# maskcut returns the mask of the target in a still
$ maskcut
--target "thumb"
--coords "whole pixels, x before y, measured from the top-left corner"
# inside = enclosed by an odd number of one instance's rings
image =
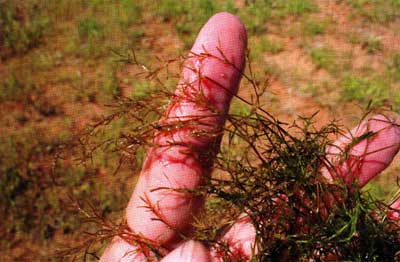
[[[160,261],[162,262],[211,262],[211,259],[209,250],[202,245],[201,243],[192,240],[182,244],[179,246],[165,257]]]

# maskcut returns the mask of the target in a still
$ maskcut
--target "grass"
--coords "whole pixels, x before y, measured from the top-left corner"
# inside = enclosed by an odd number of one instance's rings
[[[364,39],[363,39],[361,43],[362,47],[366,50],[368,54],[374,54],[380,51],[382,51],[383,46],[382,48],[381,38],[376,36],[369,36]]]
[[[76,229],[82,228],[79,210],[73,206],[77,200],[89,199],[105,215],[123,209],[128,191],[122,183],[119,192],[110,192],[107,183],[116,184],[124,175],[99,181],[100,172],[112,173],[115,167],[110,165],[118,161],[106,150],[93,156],[94,163],[70,165],[76,156],[67,155],[55,164],[54,159],[58,148],[73,138],[75,120],[69,122],[71,111],[63,111],[72,104],[76,113],[83,108],[79,104],[94,103],[106,103],[113,100],[120,95],[119,83],[116,78],[117,62],[109,63],[112,56],[111,49],[122,49],[134,42],[138,44],[144,35],[144,31],[134,27],[141,21],[141,3],[122,0],[113,2],[111,8],[109,2],[93,0],[84,3],[80,1],[60,1],[55,5],[42,5],[43,1],[30,0],[21,2],[0,1],[0,55],[5,58],[14,58],[18,55],[22,63],[11,62],[1,74],[0,87],[0,105],[11,105],[10,114],[1,116],[0,120],[4,129],[0,138],[0,157],[1,217],[5,226],[0,230],[4,237],[0,244],[2,250],[10,250],[4,256],[18,259],[19,254],[12,252],[12,245],[20,240],[26,242],[33,241],[38,246],[52,246],[50,250],[34,255],[40,259],[42,254],[46,257],[54,251],[54,235],[60,234],[69,241],[79,238],[75,233]],[[110,130],[106,130],[103,136],[112,139],[114,134],[119,135],[120,126],[115,126]],[[53,95],[48,92],[53,88],[58,91]],[[90,72],[93,64],[98,72]],[[17,130],[8,130],[9,125]]]
[[[188,0],[184,1],[170,0],[161,1],[160,5],[154,5],[154,12],[160,16],[165,21],[170,21],[174,24],[177,31],[184,42],[185,48],[189,48],[194,39],[196,31],[211,15],[217,12],[225,11],[233,13],[239,16],[243,21],[248,31],[253,34],[260,34],[266,31],[266,23],[268,20],[277,21],[290,15],[301,16],[318,10],[317,5],[311,0],[292,0],[286,1],[262,0],[248,1],[243,8],[235,8],[234,1],[220,1],[200,0],[201,1]]]
[[[398,92],[394,94],[393,103],[393,110],[399,114],[400,114],[400,95]]]
[[[271,39],[267,37],[263,37],[260,42],[260,43],[262,50],[271,54],[275,54],[279,53],[284,50],[283,45],[283,43],[277,40],[271,40]]]
[[[361,44],[362,40],[359,34],[358,34],[354,32],[349,32],[346,37],[348,42],[353,45],[356,45]]]
[[[384,79],[380,78],[371,79],[354,76],[347,76],[343,81],[342,85],[343,87],[343,98],[347,101],[357,101],[366,104],[371,101],[375,105],[380,105],[389,98],[389,91],[386,84]]]
[[[85,17],[79,20],[76,25],[76,38],[72,43],[71,49],[76,49],[80,50],[80,54],[86,59],[99,57],[103,56],[112,49],[119,48],[125,45],[129,45],[143,36],[143,32],[130,34],[126,29],[139,23],[141,19],[141,7],[136,4],[132,4],[125,0],[120,0],[115,2],[114,6],[110,8],[102,1],[92,3],[94,10]],[[100,17],[109,17],[108,21],[104,21]]]
[[[95,58],[101,56],[104,50],[103,50],[101,42],[103,41],[105,36],[104,33],[103,25],[99,24],[94,18],[87,18],[82,20],[78,22],[77,29],[79,38],[79,48],[83,57],[88,58]]]
[[[353,45],[361,45],[362,48],[367,51],[368,54],[371,55],[378,53],[379,53],[384,50],[383,49],[382,42],[382,38],[378,36],[372,35],[361,35],[354,32],[351,32],[347,34],[347,41]]]
[[[44,139],[42,135],[38,135],[37,130],[30,129],[17,132],[10,136],[6,140],[2,138],[0,142],[1,152],[7,152],[6,154],[2,153],[1,170],[2,173],[0,186],[2,186],[1,197],[3,212],[7,214],[3,219],[7,237],[11,233],[20,232],[24,234],[29,234],[33,231],[46,230],[45,226],[52,215],[41,217],[46,214],[45,210],[50,210],[57,213],[61,211],[59,206],[54,203],[57,198],[57,193],[52,191],[50,184],[51,176],[45,176],[43,171],[40,171],[39,160],[43,158],[47,151],[54,150],[54,146]],[[29,205],[26,205],[26,199],[29,199]],[[40,232],[45,237],[45,231]],[[41,239],[39,234],[38,240]],[[8,208],[7,212],[4,208]]]
[[[308,36],[312,36],[321,35],[325,34],[325,33],[327,29],[327,22],[323,21],[315,20],[307,20],[309,21],[305,22],[304,29],[303,28],[304,34],[304,35]]]
[[[321,68],[326,70],[331,73],[334,73],[338,71],[338,65],[336,59],[336,52],[332,49],[328,47],[322,47],[320,48],[314,48],[310,50],[310,55],[313,62],[316,66],[317,68]]]
[[[395,81],[400,82],[400,53],[396,53],[391,57],[389,62],[387,65],[387,70],[391,78]]]
[[[388,60],[388,62],[386,66],[386,76],[389,80],[391,83],[392,89],[392,93],[391,97],[392,97],[393,108],[396,112],[400,113],[400,92],[397,91],[400,87],[400,54],[398,53],[394,53]]]
[[[252,115],[251,114],[251,110],[250,106],[243,103],[237,102],[239,101],[234,101],[231,106],[230,113],[231,114],[236,116],[240,116],[244,117]]]
[[[345,75],[341,82],[341,85],[343,89],[343,97],[344,101],[356,101],[366,106],[370,102],[375,106],[388,105],[396,112],[400,112],[400,93],[397,91],[399,87],[399,78],[398,73],[399,69],[398,62],[398,54],[394,53],[387,61],[385,71],[382,73],[377,73],[374,69],[366,67],[362,68],[364,72],[355,73],[351,75]]]
[[[29,81],[27,78],[24,82],[15,75],[13,74],[6,79],[4,79],[0,84],[1,89],[0,97],[0,101],[2,102],[13,101],[25,101],[31,93],[32,93],[37,90],[37,86]]]
[[[0,1],[0,57],[6,57],[15,54],[21,54],[39,45],[42,41],[44,36],[48,30],[50,20],[42,12],[40,1],[26,1],[18,3],[11,1]]]
[[[162,1],[160,6],[157,9],[156,14],[162,17],[163,21],[169,21],[175,17],[179,17],[185,13],[185,10],[184,5],[180,5],[179,2],[181,1],[173,0],[165,0],[167,1]]]
[[[248,3],[245,8],[239,10],[239,14],[246,26],[249,32],[253,34],[259,34],[265,32],[266,26],[267,21],[278,24],[280,20],[286,18],[284,17],[293,16],[300,17],[309,13],[315,12],[319,11],[317,5],[311,0],[300,0],[278,1],[268,0],[264,1],[256,0]]]
[[[57,62],[55,61],[57,58],[57,54],[54,54],[54,55],[49,52],[37,52],[33,54],[32,59],[32,67],[34,70],[43,71],[51,69],[55,64]]]
[[[266,2],[260,1],[254,1],[249,4],[241,11],[239,15],[241,19],[245,25],[250,34],[260,34],[266,31],[266,23],[272,15],[272,10],[270,6]]]
[[[104,78],[102,85],[102,89],[101,93],[110,98],[118,98],[121,94],[121,89],[119,85],[118,80],[116,75],[116,71],[115,67],[110,67],[105,69]]]
[[[311,0],[291,0],[287,1],[281,2],[281,6],[283,10],[280,13],[281,16],[284,16],[288,14],[295,15],[300,15],[306,13],[314,12],[318,11],[318,8],[316,4]]]
[[[268,37],[264,36],[262,37],[255,37],[250,39],[249,41],[253,48],[251,51],[250,56],[251,59],[257,59],[258,61],[262,61],[263,59],[263,55],[267,53],[270,54],[277,54],[283,51],[284,47],[282,42],[278,40],[274,40]]]
[[[176,30],[183,40],[185,44],[185,47],[189,47],[192,44],[195,37],[195,30],[202,24],[214,13],[218,10],[217,5],[213,1],[207,0],[194,1],[194,0],[181,1],[173,0],[168,0],[166,1],[162,1],[160,6],[154,4],[155,13],[161,16],[164,21],[172,21],[175,25]]]
[[[400,13],[400,0],[346,0],[354,9],[354,13],[363,16],[367,21],[377,23],[387,23],[395,21],[399,17]]]
[[[152,89],[151,88],[149,83],[145,81],[139,81],[134,84],[133,91],[131,95],[132,98],[135,99],[139,99],[144,98],[147,96],[148,96]]]
[[[86,18],[78,22],[77,28],[79,37],[81,41],[89,41],[92,39],[104,38],[104,32],[103,30],[104,26],[100,24],[93,18]]]

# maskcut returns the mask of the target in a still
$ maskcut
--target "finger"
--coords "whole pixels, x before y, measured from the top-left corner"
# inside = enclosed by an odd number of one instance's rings
[[[388,213],[388,217],[393,220],[400,221],[400,197],[392,203],[390,207],[392,210],[391,209]]]
[[[210,253],[208,249],[204,247],[201,243],[192,240],[182,244],[179,246],[160,261],[163,262],[210,262],[211,260]]]
[[[232,95],[236,93],[244,65],[244,53],[247,41],[245,28],[238,18],[227,13],[220,13],[213,16],[201,30],[188,58],[175,94],[164,116],[160,121],[160,125],[171,125],[180,121],[185,121],[184,125],[176,125],[170,131],[164,130],[156,134],[154,140],[155,146],[149,149],[137,184],[126,211],[126,217],[129,227],[133,232],[162,245],[173,247],[180,241],[179,232],[185,232],[193,216],[202,204],[202,198],[170,189],[194,189],[202,183],[202,178],[210,173],[212,155],[216,153],[220,139],[222,128]]]
[[[134,247],[120,238],[116,236],[112,241],[103,254],[101,258],[101,261],[108,262],[126,262],[131,261],[140,262],[144,262],[148,261],[147,257],[143,254],[139,248]]]
[[[256,252],[255,245],[255,239],[256,233],[255,228],[251,222],[250,218],[246,215],[243,215],[237,219],[237,220],[227,232],[221,239],[220,241],[222,244],[214,246],[211,251],[211,255],[214,262],[231,261],[249,261]],[[225,250],[227,246],[228,250]]]
[[[337,178],[342,179],[349,184],[356,180],[361,188],[390,164],[400,148],[400,127],[391,120],[382,115],[376,115],[360,125],[354,128],[346,135],[335,141],[333,145],[328,148],[327,153],[331,166],[322,169],[322,174],[330,180]]]
[[[256,229],[250,217],[246,214],[242,214],[221,238],[219,244],[214,246],[211,250],[211,254],[214,262],[231,261],[250,261],[253,256],[258,252],[255,242],[256,238]],[[287,196],[281,195],[282,196],[273,199],[278,208],[277,212],[274,215],[274,219],[277,227],[281,228],[282,232],[286,226],[278,225],[279,217],[285,215],[287,210]]]
[[[242,69],[244,65],[244,55],[246,34],[244,27],[237,17],[226,13],[221,13],[212,17],[202,29],[192,49],[192,53],[198,54],[188,59],[179,86],[162,122],[185,121],[193,119],[197,116],[211,116],[201,120],[201,128],[197,122],[192,127],[188,124],[169,132],[160,132],[153,141],[160,147],[153,147],[149,151],[138,182],[127,209],[127,220],[131,229],[147,238],[161,243],[174,244],[178,240],[177,232],[184,231],[190,222],[194,212],[202,202],[199,198],[195,198],[190,195],[170,190],[155,190],[159,188],[179,189],[178,188],[194,189],[202,183],[202,177],[208,175],[210,171],[210,163],[202,163],[204,153],[208,154],[207,149],[214,146],[218,139],[211,136],[194,136],[193,131],[210,132],[222,128],[232,95],[237,91]],[[229,58],[236,68],[208,55],[222,58],[219,49]],[[210,130],[205,129],[206,124],[214,128]],[[211,110],[210,106],[219,111],[215,113]],[[206,79],[211,79],[219,84],[216,84]],[[149,210],[149,205],[153,210]]]

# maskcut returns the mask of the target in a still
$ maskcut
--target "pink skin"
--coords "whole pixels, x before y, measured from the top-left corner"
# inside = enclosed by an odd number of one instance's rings
[[[116,236],[112,241],[106,250],[103,254],[101,258],[101,261],[108,262],[133,262],[131,261],[140,262],[146,262],[148,261],[145,255],[140,252],[139,249],[131,245],[120,238]]]
[[[185,242],[179,246],[162,259],[161,262],[211,262],[211,258],[209,250],[200,243],[192,240]]]
[[[388,212],[388,217],[393,220],[398,221],[400,221],[400,197],[389,207],[394,210],[392,210]]]
[[[184,127],[174,127],[170,130],[161,131],[155,135],[154,142],[155,146],[149,149],[136,187],[126,210],[126,219],[131,230],[147,239],[155,242],[159,245],[170,248],[176,247],[180,242],[180,233],[185,233],[190,230],[189,225],[195,215],[201,208],[203,201],[203,197],[194,197],[189,194],[175,191],[170,189],[193,189],[201,185],[204,177],[210,175],[211,161],[205,157],[216,153],[222,133],[222,129],[232,96],[236,93],[244,65],[247,38],[245,28],[238,18],[228,13],[219,13],[210,18],[201,30],[186,62],[180,82],[164,117],[159,121],[160,125],[173,125],[181,121],[187,121]],[[118,261],[129,249],[124,241],[116,240],[102,255],[102,261]],[[194,135],[193,132],[203,132],[203,135]],[[224,61],[224,57],[229,60],[230,64]],[[163,221],[155,220],[160,217]],[[132,245],[131,250],[136,250]],[[133,259],[129,261],[141,261]]]
[[[245,258],[250,259],[255,251],[256,252],[254,244],[255,242],[256,231],[249,217],[243,214],[236,221],[228,231],[222,238],[221,241],[227,244],[229,247],[232,257],[241,258]],[[224,251],[219,251],[217,246],[211,249],[212,261],[215,262],[223,261]]]
[[[220,13],[213,16],[202,29],[192,49],[193,55],[187,59],[180,83],[170,104],[159,124],[166,126],[171,125],[170,130],[159,131],[154,138],[154,147],[149,149],[139,180],[126,210],[126,218],[131,231],[172,251],[162,261],[195,261],[202,262],[220,260],[214,247],[211,252],[198,242],[190,241],[182,244],[179,233],[186,233],[190,231],[190,222],[203,205],[203,198],[176,191],[170,189],[193,189],[201,185],[204,177],[210,175],[211,160],[203,157],[215,154],[218,149],[222,128],[232,95],[236,93],[244,65],[244,51],[246,47],[246,31],[239,19],[227,13]],[[388,166],[399,149],[400,135],[400,128],[392,125],[385,120],[383,116],[377,116],[360,128],[378,132],[376,136],[367,141],[360,142],[352,147],[349,161],[342,163],[334,155],[350,141],[344,137],[338,140],[328,151],[339,167],[334,169],[347,182],[357,178],[361,187]],[[246,257],[250,258],[254,250],[255,230],[247,217],[243,216],[228,231],[222,239],[228,243],[233,251]],[[146,261],[145,257],[136,246],[131,245],[119,238],[115,238],[103,255],[100,261]],[[323,167],[322,171],[328,179],[332,179],[333,171]],[[357,156],[365,155],[361,165],[355,165]],[[224,63],[219,49],[234,66]],[[187,121],[184,127],[173,126],[180,121]],[[351,134],[358,136],[363,133],[353,129]],[[400,200],[391,205],[395,208],[400,208]],[[153,218],[162,218],[162,222]],[[201,131],[200,135],[192,134]]]
[[[357,179],[358,184],[361,188],[387,167],[391,162],[399,150],[400,142],[400,128],[394,124],[391,120],[382,115],[376,115],[350,131],[350,133],[338,139],[327,151],[330,162],[335,166],[334,171],[330,168],[325,168],[321,171],[328,179],[332,180],[332,177],[338,176],[337,179],[344,179],[345,183],[350,183]],[[344,148],[350,144],[352,140],[363,135],[370,130],[376,134],[368,139],[364,139],[360,142],[354,145],[349,152],[347,161],[343,161],[343,154]]]

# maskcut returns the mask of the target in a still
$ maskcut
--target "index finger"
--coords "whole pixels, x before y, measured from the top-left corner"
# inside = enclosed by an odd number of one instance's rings
[[[245,28],[238,18],[228,13],[219,13],[210,18],[201,30],[186,62],[177,89],[165,114],[159,122],[161,126],[174,126],[171,130],[163,129],[155,135],[154,142],[155,146],[149,149],[138,181],[126,211],[126,217],[128,225],[133,232],[164,246],[173,247],[179,243],[180,239],[179,234],[188,230],[193,217],[201,206],[203,201],[202,197],[176,191],[170,189],[194,189],[202,184],[204,176],[208,176],[211,170],[212,158],[217,152],[222,133],[222,129],[232,96],[236,93],[244,65],[247,38]],[[184,125],[177,125],[181,121]],[[110,248],[106,252],[111,253]]]

